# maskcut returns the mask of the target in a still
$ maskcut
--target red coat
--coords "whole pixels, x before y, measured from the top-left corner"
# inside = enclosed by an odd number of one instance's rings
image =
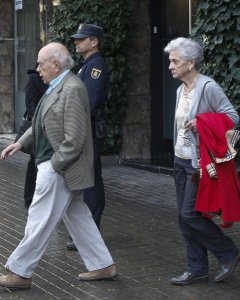
[[[228,161],[221,163],[215,163],[217,174],[217,178],[210,178],[205,166],[214,162],[210,152],[216,157],[220,158],[224,158],[228,149],[226,138],[226,132],[234,127],[233,123],[227,115],[219,113],[205,113],[197,115],[197,127],[200,138],[200,155],[201,159],[200,161],[202,172],[202,176],[199,183],[199,188],[195,206],[195,209],[200,212],[207,213],[220,213],[223,220],[223,222],[240,222],[240,184],[235,166],[233,160]]]

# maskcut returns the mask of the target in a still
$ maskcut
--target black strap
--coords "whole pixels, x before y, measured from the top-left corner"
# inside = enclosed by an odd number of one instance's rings
[[[196,152],[198,164],[199,167],[200,165],[200,156],[199,141],[199,135],[197,132],[196,135],[197,144],[195,144],[195,146],[197,151]],[[200,99],[198,104],[197,111],[198,113],[198,111],[202,97],[206,86],[209,82],[210,82],[212,81],[208,81],[204,84]]]

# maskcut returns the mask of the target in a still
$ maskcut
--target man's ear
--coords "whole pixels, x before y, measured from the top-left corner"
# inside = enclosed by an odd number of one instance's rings
[[[61,65],[60,64],[56,59],[53,64],[54,64],[54,68],[55,72],[59,72],[59,70],[61,69]]]
[[[98,39],[93,39],[92,42],[92,47],[94,47],[98,46]]]

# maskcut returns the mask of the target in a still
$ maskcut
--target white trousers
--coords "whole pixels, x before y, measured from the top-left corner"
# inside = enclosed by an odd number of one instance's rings
[[[30,207],[24,236],[21,242],[8,259],[6,266],[9,270],[23,277],[31,278],[36,267],[47,247],[51,237],[58,223],[63,219],[66,226],[85,264],[86,268],[90,271],[107,267],[113,264],[112,258],[93,219],[90,211],[83,200],[83,195],[81,191],[71,192],[66,185],[63,177],[54,170],[49,160],[38,165],[38,170],[36,183],[36,187],[32,203]]]

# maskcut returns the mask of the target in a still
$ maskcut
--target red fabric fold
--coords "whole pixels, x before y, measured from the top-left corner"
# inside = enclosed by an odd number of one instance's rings
[[[231,222],[240,222],[240,183],[233,159],[222,163],[215,163],[218,178],[210,178],[206,168],[209,163],[214,162],[210,152],[216,157],[220,158],[224,158],[228,149],[226,137],[226,132],[234,127],[234,125],[230,118],[225,114],[217,113],[205,113],[197,115],[197,127],[200,138],[200,156],[201,158],[200,162],[202,170],[202,176],[199,183],[199,187],[195,207],[196,210],[203,213],[220,213],[224,223]]]

